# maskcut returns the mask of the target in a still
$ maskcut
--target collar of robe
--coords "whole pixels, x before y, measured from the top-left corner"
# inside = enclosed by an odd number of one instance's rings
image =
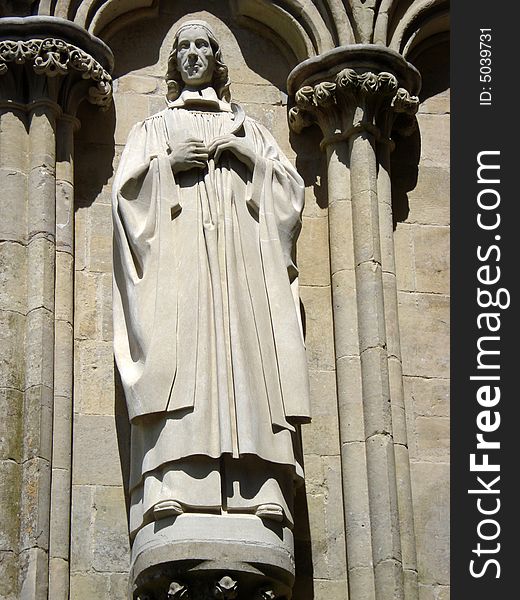
[[[172,102],[168,102],[168,107],[173,108],[200,109],[205,110],[227,112],[233,112],[230,104],[218,98],[217,94],[213,87],[209,86],[198,90],[192,89],[184,89],[178,98]]]

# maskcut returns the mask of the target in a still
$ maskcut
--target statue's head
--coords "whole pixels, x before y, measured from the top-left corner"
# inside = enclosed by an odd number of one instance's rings
[[[214,88],[219,98],[228,101],[230,100],[228,70],[223,61],[220,46],[212,30],[206,22],[197,20],[192,20],[183,23],[176,32],[168,61],[168,68],[166,79],[168,87],[167,98],[171,101],[175,100],[186,86],[193,89],[199,89],[209,86]]]

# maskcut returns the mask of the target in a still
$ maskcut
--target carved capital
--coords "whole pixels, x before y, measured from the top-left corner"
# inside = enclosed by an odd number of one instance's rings
[[[289,113],[289,124],[296,133],[316,122],[323,132],[322,149],[329,144],[348,139],[355,134],[366,132],[380,142],[391,142],[390,137],[397,115],[414,116],[418,108],[419,101],[416,95],[419,85],[418,73],[399,56],[389,51],[386,56],[378,48],[358,47],[338,49],[322,56],[320,65],[320,56],[300,64],[289,76],[289,90],[294,96],[294,104]]]
[[[59,104],[67,113],[71,103],[75,104],[73,97],[77,102],[77,86],[86,87],[86,97],[90,102],[103,108],[108,108],[112,97],[112,80],[110,74],[90,55],[76,46],[61,39],[51,38],[24,40],[0,40],[0,75],[5,77],[10,70],[17,69],[19,73],[13,73],[13,77],[11,93],[20,92],[19,80],[31,69],[34,76],[57,80],[53,82],[46,81],[28,86],[33,97],[24,99],[30,101],[35,100],[34,95],[46,96]]]

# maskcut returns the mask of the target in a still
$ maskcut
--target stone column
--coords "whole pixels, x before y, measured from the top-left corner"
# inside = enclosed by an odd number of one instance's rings
[[[0,493],[0,512],[9,515],[9,537],[2,540],[1,552],[9,559],[9,571],[5,574],[9,595],[25,600],[68,600],[70,507],[73,348],[72,339],[74,206],[73,201],[73,131],[77,123],[74,114],[83,97],[104,107],[110,102],[111,82],[107,69],[111,68],[111,54],[105,45],[74,25],[57,18],[24,18],[0,19],[0,120],[1,184],[7,193],[1,194],[3,219],[0,244],[8,284],[0,306],[9,343],[6,360],[2,360],[2,395],[7,403],[10,445],[1,448],[0,460],[10,479],[9,498]],[[80,47],[86,46],[94,56]]]
[[[419,74],[400,55],[382,47],[356,45],[338,48],[300,64],[289,76],[288,87],[296,102],[289,115],[291,127],[297,132],[316,122],[324,133],[321,147],[327,154],[330,243],[335,341],[347,554],[350,600],[417,599],[415,546],[400,362],[393,241],[389,155],[392,142],[389,136],[396,114],[403,110],[416,111],[418,100],[409,94],[418,92]]]

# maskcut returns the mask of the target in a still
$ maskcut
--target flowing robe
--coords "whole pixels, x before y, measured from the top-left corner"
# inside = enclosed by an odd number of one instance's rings
[[[304,187],[301,178],[265,128],[247,116],[239,134],[257,156],[253,173],[229,151],[223,152],[217,164],[211,159],[207,167],[173,174],[167,152],[171,143],[191,137],[201,138],[207,147],[214,138],[232,131],[235,119],[232,112],[169,108],[133,126],[115,178],[113,198],[114,240],[114,348],[132,425],[131,456],[131,531],[141,526],[150,507],[162,497],[160,489],[169,473],[174,486],[189,489],[186,475],[205,481],[209,490],[214,468],[199,470],[201,456],[212,460],[231,457],[236,465],[256,457],[265,465],[271,464],[273,473],[290,472],[294,478],[302,474],[294,445],[294,423],[308,420],[310,412],[306,361],[300,317],[294,245],[300,229]],[[195,508],[216,507],[219,502],[210,493],[178,499]]]

